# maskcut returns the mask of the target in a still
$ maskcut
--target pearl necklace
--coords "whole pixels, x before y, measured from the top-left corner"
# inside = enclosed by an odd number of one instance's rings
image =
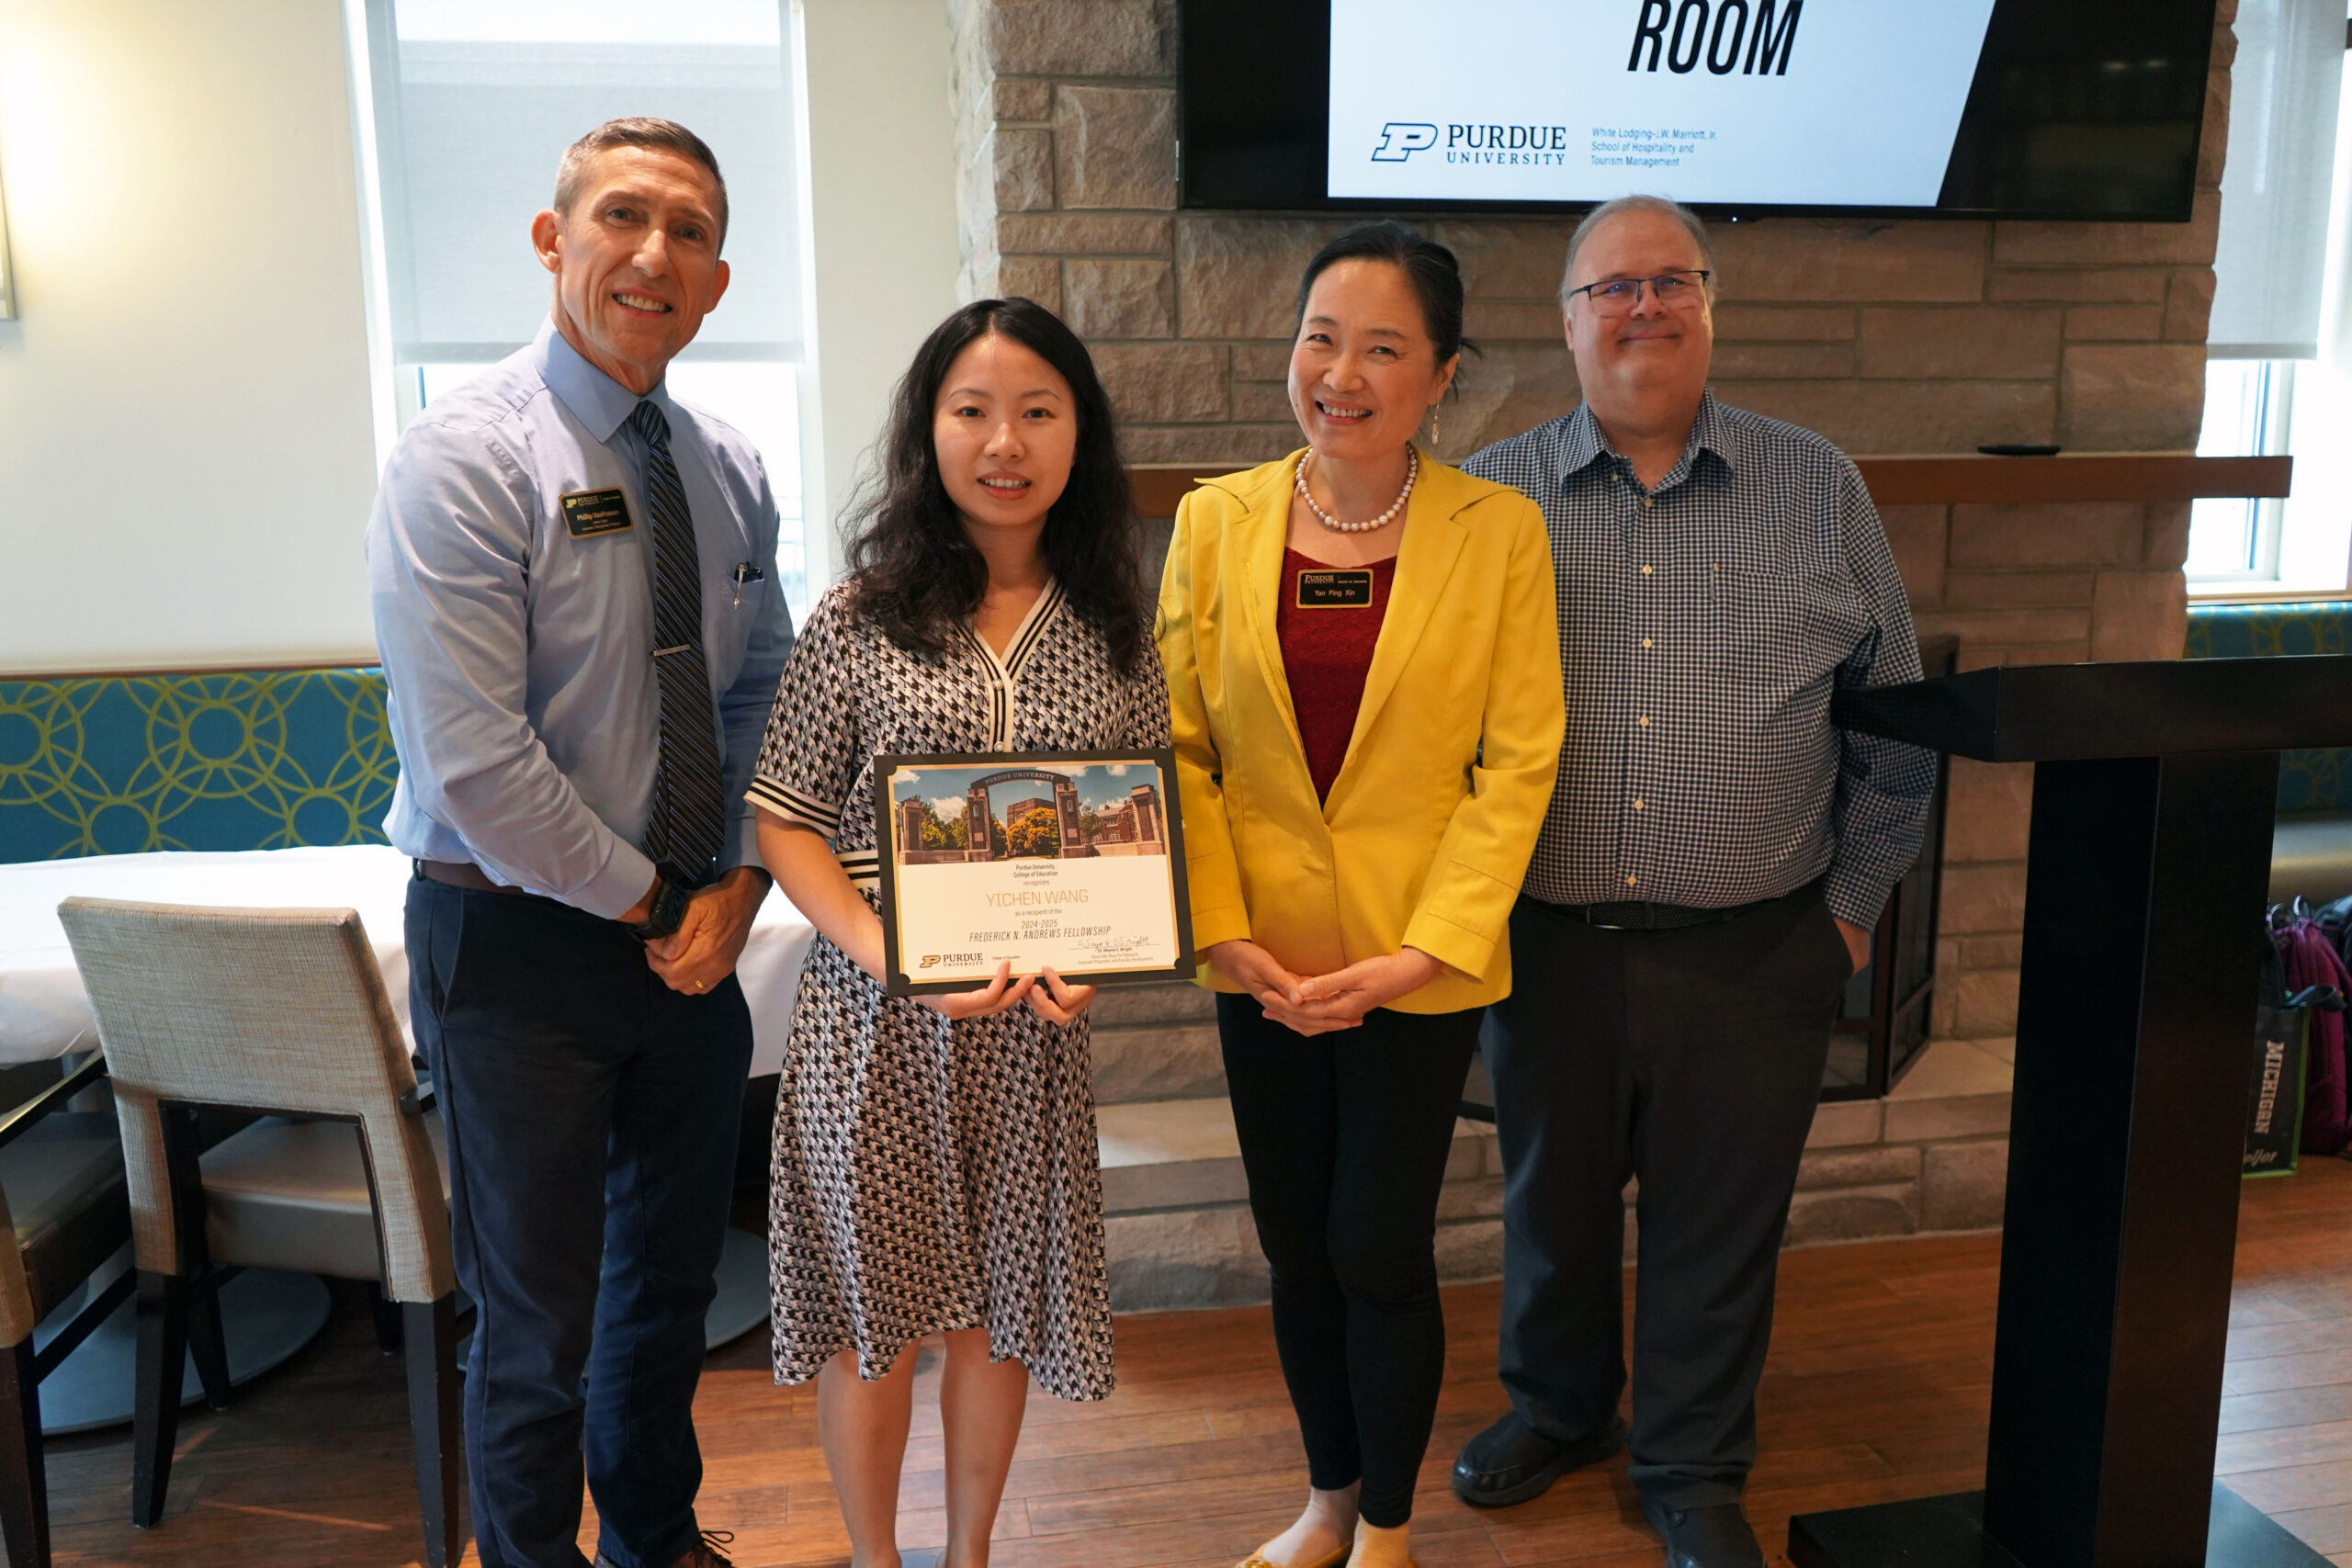
[[[1296,469],[1295,483],[1297,493],[1318,521],[1329,530],[1347,533],[1364,533],[1379,529],[1395,519],[1406,505],[1418,478],[1418,451],[1408,445],[1408,467],[1402,489],[1390,507],[1377,517],[1360,523],[1346,523],[1325,512],[1312,497],[1307,481],[1308,470],[1317,455],[1310,446]]]

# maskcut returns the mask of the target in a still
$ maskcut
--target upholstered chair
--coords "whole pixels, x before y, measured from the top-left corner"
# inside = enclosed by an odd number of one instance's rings
[[[76,1097],[104,1084],[105,1064],[95,1055],[0,1117],[0,1535],[5,1535],[8,1568],[48,1568],[51,1558],[39,1383],[129,1298],[133,1279],[126,1272],[81,1304],[37,1350],[35,1326],[62,1306],[131,1237],[123,1167],[114,1117],[109,1111],[71,1109]]]
[[[72,898],[60,906],[113,1080],[127,1171],[139,1284],[139,1385],[134,1434],[132,1522],[146,1527],[160,1520],[167,1486],[190,1304],[217,1267],[253,1266],[371,1280],[401,1308],[427,1563],[454,1564],[461,1552],[459,1404],[446,1163],[437,1158],[405,1043],[357,915],[349,909],[229,909]],[[199,1155],[194,1109],[211,1105],[263,1113],[264,1119]]]

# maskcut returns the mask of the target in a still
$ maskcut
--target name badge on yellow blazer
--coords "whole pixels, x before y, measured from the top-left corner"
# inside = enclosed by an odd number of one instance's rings
[[[624,491],[616,488],[571,492],[560,495],[560,502],[569,535],[577,539],[631,529],[632,525]]]
[[[1372,607],[1374,602],[1374,573],[1370,570],[1303,570],[1297,575],[1296,608]]]

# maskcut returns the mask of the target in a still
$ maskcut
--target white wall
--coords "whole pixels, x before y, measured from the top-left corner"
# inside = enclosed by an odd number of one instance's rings
[[[0,183],[4,181],[20,319],[0,324],[0,671],[373,658],[359,544],[376,472],[343,18],[337,0],[0,0]]]
[[[0,323],[0,673],[373,659],[360,545],[377,465],[346,45],[339,0],[0,0],[0,166],[17,273],[19,320]],[[836,541],[817,521],[839,514],[879,426],[889,388],[927,331],[954,306],[956,260],[948,25],[944,0],[797,0],[808,81],[811,335],[818,387],[802,400],[812,585],[835,575]]]
[[[811,217],[807,269],[818,396],[802,399],[808,571],[812,588],[839,575],[838,536],[820,520],[836,520],[848,502],[883,422],[890,389],[930,330],[955,307],[957,251],[949,22],[944,0],[794,0],[801,23],[809,124],[808,180]]]

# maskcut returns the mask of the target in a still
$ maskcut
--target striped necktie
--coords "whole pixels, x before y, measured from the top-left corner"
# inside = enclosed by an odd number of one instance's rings
[[[720,751],[703,639],[702,599],[696,541],[682,484],[669,448],[667,418],[649,400],[639,403],[628,423],[645,445],[644,492],[651,525],[654,639],[653,662],[659,687],[659,752],[654,801],[644,849],[666,875],[692,888],[707,883],[723,838],[724,812]]]

